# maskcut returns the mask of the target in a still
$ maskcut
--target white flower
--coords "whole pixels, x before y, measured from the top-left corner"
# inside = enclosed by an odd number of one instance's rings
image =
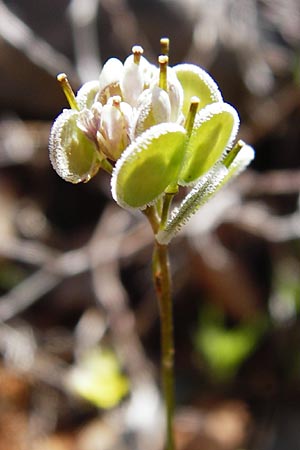
[[[103,106],[101,113],[100,125],[97,132],[97,140],[101,150],[109,159],[116,160],[118,159],[125,148],[129,145],[132,126],[132,122],[133,114],[131,106],[128,103],[122,102],[120,96],[115,96],[110,98],[106,105]]]

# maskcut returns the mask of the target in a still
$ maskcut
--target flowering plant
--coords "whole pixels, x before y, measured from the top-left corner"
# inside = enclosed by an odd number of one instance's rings
[[[239,118],[235,109],[224,101],[217,85],[207,72],[193,64],[180,64],[169,68],[168,61],[169,40],[164,37],[161,41],[161,54],[158,59],[158,68],[143,57],[143,48],[135,45],[123,65],[117,58],[110,58],[103,67],[99,79],[85,83],[75,96],[64,73],[57,76],[71,107],[62,111],[52,126],[49,145],[51,163],[61,177],[71,183],[88,182],[101,168],[111,174],[111,189],[114,200],[123,208],[141,210],[149,220],[155,236],[155,248],[153,258],[153,273],[160,309],[162,329],[162,364],[167,416],[167,449],[172,450],[174,446],[172,427],[173,409],[173,353],[171,293],[167,246],[185,222],[227,182],[243,170],[254,157],[253,149],[241,141],[235,142],[239,126]],[[190,187],[189,191],[180,204],[171,211],[171,203],[181,187]]]

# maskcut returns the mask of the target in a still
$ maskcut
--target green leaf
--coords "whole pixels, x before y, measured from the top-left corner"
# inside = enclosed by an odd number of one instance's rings
[[[196,116],[193,129],[187,148],[183,166],[179,178],[179,184],[184,185],[188,185],[195,182],[201,176],[207,172],[221,157],[225,155],[226,150],[231,147],[237,133],[239,125],[239,119],[236,110],[228,104],[223,103],[215,103],[207,106],[199,112]]]
[[[77,126],[77,120],[79,116],[79,112],[65,109],[58,117],[54,123],[51,130],[49,142],[49,150],[50,160],[54,169],[64,180],[75,184],[81,182],[88,182],[96,173],[100,167],[99,155],[95,146]]]
[[[183,112],[186,117],[190,106],[190,101],[193,96],[197,96],[200,100],[199,108],[201,109],[207,105],[216,102],[222,102],[222,96],[216,83],[207,72],[199,67],[192,64],[179,64],[173,68],[175,71],[178,79],[183,87],[184,95]]]
[[[140,135],[122,154],[115,167],[112,178],[112,195],[119,205],[125,208],[136,208],[143,209],[149,204],[153,203],[165,190],[170,184],[176,182],[184,155],[184,151],[186,136],[186,132],[184,128],[179,125],[171,123],[164,123],[152,127]]]

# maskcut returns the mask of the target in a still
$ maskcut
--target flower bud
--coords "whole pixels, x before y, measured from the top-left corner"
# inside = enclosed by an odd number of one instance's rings
[[[83,110],[79,112],[79,117],[78,115],[77,123],[78,127],[82,130],[91,141],[97,143],[97,132],[100,127],[101,113],[103,108],[101,102],[95,102],[91,108],[91,109],[84,108]]]
[[[117,160],[130,141],[131,126],[132,120],[132,108],[126,102],[121,102],[121,98],[118,96],[114,96],[109,101],[102,109],[100,127],[99,131],[97,133],[97,140],[101,150],[107,157],[113,160]]]

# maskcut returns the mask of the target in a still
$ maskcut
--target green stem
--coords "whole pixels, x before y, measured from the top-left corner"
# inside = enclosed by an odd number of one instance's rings
[[[159,228],[159,218],[155,207],[153,206],[148,206],[146,209],[142,210],[142,212],[147,218],[150,224],[153,231],[154,235],[158,232]]]
[[[174,193],[166,193],[164,199],[161,216],[160,229],[163,229],[165,226],[169,217],[169,213],[171,204],[174,196]]]
[[[174,397],[174,352],[173,329],[172,297],[171,294],[171,281],[168,254],[168,249],[167,245],[162,245],[155,241],[155,246],[153,256],[153,276],[159,307],[161,326],[161,350],[162,378],[164,394],[166,414],[166,445],[165,450],[175,450],[173,426],[174,406],[175,406]]]
[[[113,170],[113,167],[107,159],[103,159],[101,162],[101,166],[103,170],[104,170],[111,175]]]

